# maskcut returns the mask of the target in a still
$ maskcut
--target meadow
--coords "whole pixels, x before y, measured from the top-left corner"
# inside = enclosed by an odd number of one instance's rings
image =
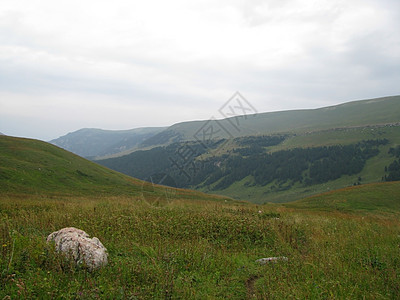
[[[216,199],[200,200],[177,197],[169,201],[165,198],[152,202],[150,197],[109,196],[99,197],[81,196],[35,196],[11,194],[0,196],[0,299],[72,299],[306,299],[400,299],[400,224],[398,210],[361,210],[350,207],[338,210],[334,207],[328,207],[307,209],[306,203],[291,207],[274,204],[260,205]],[[91,273],[83,267],[76,267],[54,251],[53,246],[46,243],[46,237],[53,231],[70,226],[77,227],[100,239],[109,251],[109,266]],[[258,258],[284,256],[289,260],[261,265],[255,262]]]

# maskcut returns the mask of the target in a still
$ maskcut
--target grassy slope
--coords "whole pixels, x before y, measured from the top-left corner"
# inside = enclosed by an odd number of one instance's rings
[[[55,194],[79,194],[86,195],[91,193],[98,194],[135,194],[138,192],[141,182],[86,160],[78,156],[47,143],[41,141],[3,136],[0,139],[0,184],[2,193],[43,193],[43,192]]]
[[[287,207],[310,209],[321,209],[330,211],[334,210],[347,211],[361,210],[370,211],[375,211],[400,212],[400,182],[389,182],[387,183],[378,183],[351,187],[318,195],[310,197],[294,202],[286,204]]]
[[[164,201],[172,195],[177,198],[208,200],[218,199],[214,196],[194,191],[175,189],[152,185],[114,171],[82,158],[48,143],[36,140],[18,138],[6,136],[0,136],[0,194],[30,194],[63,196],[67,195],[82,196],[128,196],[138,198],[145,198],[150,201],[157,199]]]
[[[205,121],[198,121],[179,123],[172,126],[152,138],[152,144],[157,145],[158,137],[172,136],[167,142],[161,139],[159,144],[167,144],[171,142],[173,138],[178,137],[183,140],[194,140],[196,136],[201,139],[201,134],[195,134],[203,128],[206,129],[210,126],[216,131],[221,129],[220,124],[225,128],[213,137],[233,137],[262,134],[287,133],[302,133],[312,131],[332,128],[400,122],[400,96],[387,97],[367,100],[349,102],[339,105],[317,109],[285,111],[280,112],[262,113],[252,116],[238,118],[238,122],[234,119],[227,119],[219,121],[221,123]],[[236,128],[231,124],[233,123],[239,126]]]
[[[249,122],[244,121],[244,126],[248,126],[261,132],[275,133],[276,132],[305,132],[324,129],[353,126],[369,125],[396,122],[400,122],[400,96],[389,97],[350,102],[339,105],[324,108],[308,110],[290,111],[271,113],[266,113],[258,115],[254,120],[248,118]]]
[[[159,207],[121,196],[108,198],[88,197],[51,199],[43,195],[22,198],[0,197],[0,299],[13,299],[100,299],[326,299],[399,299],[400,255],[398,248],[399,243],[400,225],[398,216],[384,215],[379,217],[335,212],[325,212],[279,207],[275,205],[256,206],[221,202],[195,202],[175,200],[167,205]],[[67,225],[83,229],[91,235],[97,236],[108,249],[109,265],[100,271],[89,273],[85,269],[74,267],[53,251],[52,247],[45,242],[46,235]],[[272,256],[287,256],[288,260],[261,266],[256,263],[256,259]]]

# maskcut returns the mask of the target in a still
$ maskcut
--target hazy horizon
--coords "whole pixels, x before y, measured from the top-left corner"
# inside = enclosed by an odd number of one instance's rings
[[[166,2],[155,0],[131,3],[118,0],[111,3],[94,1],[44,1],[38,2],[4,0],[0,9],[0,132],[9,135],[37,138],[47,141],[82,128],[94,128],[121,130],[143,127],[166,127],[180,122],[222,117],[217,112],[237,90],[260,112],[318,108],[354,101],[400,94],[400,31],[400,2],[393,0],[340,1],[342,0],[312,2],[303,0],[265,1],[192,1],[174,0]]]

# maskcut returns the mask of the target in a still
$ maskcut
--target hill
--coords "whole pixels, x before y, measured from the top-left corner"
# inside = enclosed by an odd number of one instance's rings
[[[87,194],[94,193],[98,195],[104,193],[110,193],[133,194],[137,193],[140,187],[140,181],[100,166],[92,162],[86,160],[74,154],[42,141],[4,136],[0,136],[0,189],[1,193],[18,193],[41,194],[45,193],[58,194]]]
[[[212,120],[185,122],[176,124],[146,140],[140,146],[147,147],[161,145],[167,145],[171,143],[184,141],[203,140],[204,129],[207,133],[207,138],[232,138],[253,135],[264,135],[288,133],[292,133],[299,134],[314,131],[337,128],[396,123],[400,122],[400,96],[393,96],[367,100],[355,101],[333,106],[316,109],[295,110],[265,113],[261,113],[253,115],[241,116],[219,120]]]
[[[307,210],[345,211],[349,212],[356,211],[365,211],[374,212],[378,211],[385,212],[400,212],[400,182],[379,183],[350,187],[310,197],[297,201],[285,204],[286,207],[306,209]]]
[[[88,157],[105,156],[125,151],[135,147],[145,140],[162,131],[165,128],[157,127],[153,127],[149,128],[140,128],[128,130],[107,130],[87,128],[81,129],[51,141],[49,142],[64,149],[84,157]]]
[[[58,196],[88,196],[92,197],[115,196],[124,196],[144,199],[152,202],[155,198],[166,202],[168,196],[172,195],[178,199],[218,200],[226,199],[193,191],[173,189],[150,184],[109,169],[48,143],[36,140],[4,136],[0,136],[0,195],[30,195],[47,196],[51,195]]]

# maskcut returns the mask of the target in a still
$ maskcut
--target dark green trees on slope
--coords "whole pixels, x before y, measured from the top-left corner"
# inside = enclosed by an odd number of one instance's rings
[[[385,180],[388,181],[399,181],[400,179],[400,146],[395,147],[397,148],[390,148],[389,153],[390,154],[396,157],[399,160],[395,160],[384,170],[388,172],[388,175],[385,176]]]
[[[176,186],[187,188],[206,188],[210,190],[222,190],[247,177],[252,177],[252,185],[263,186],[273,183],[279,188],[290,188],[294,183],[299,183],[305,186],[323,183],[339,178],[344,175],[352,175],[357,174],[364,168],[366,161],[379,153],[379,146],[389,143],[386,139],[369,140],[354,144],[329,146],[309,148],[299,148],[284,150],[268,153],[266,146],[278,144],[284,140],[285,136],[271,137],[261,137],[243,138],[236,140],[236,144],[244,146],[231,150],[229,154],[207,156],[204,147],[199,143],[175,143],[165,147],[159,147],[146,151],[138,151],[123,157],[100,161],[101,164],[138,178],[146,179],[152,176],[159,177],[161,173],[172,177]],[[186,157],[182,156],[180,152],[186,152]]]

